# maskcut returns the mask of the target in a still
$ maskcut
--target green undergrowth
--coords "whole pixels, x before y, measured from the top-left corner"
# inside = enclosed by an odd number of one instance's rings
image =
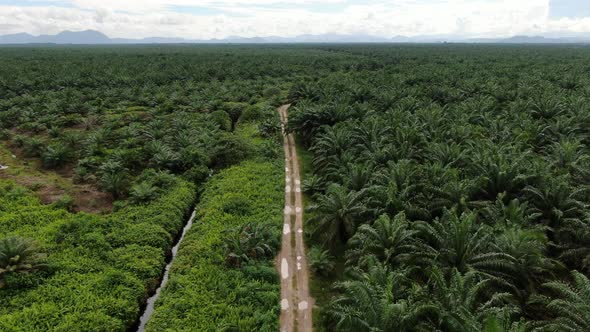
[[[157,304],[155,313],[147,326],[147,331],[274,331],[278,330],[279,300],[279,280],[271,259],[262,260],[236,268],[227,265],[223,245],[224,240],[228,235],[228,231],[249,223],[270,224],[278,240],[280,230],[283,202],[283,180],[282,163],[276,161],[250,160],[222,171],[208,181],[198,207],[195,224],[183,241],[177,257],[172,267],[170,280]]]
[[[0,331],[125,331],[133,325],[149,292],[155,288],[165,263],[165,255],[180,230],[196,196],[195,185],[169,175],[165,175],[170,181],[159,198],[148,205],[126,207],[108,216],[101,216],[82,213],[73,214],[51,205],[42,205],[32,192],[9,181],[0,181],[0,237],[15,236],[33,239],[38,243],[39,250],[47,254],[47,267],[39,272],[9,274],[4,277],[6,285],[0,292]]]
[[[296,136],[295,139],[297,152],[299,163],[300,172],[302,180],[309,175],[313,175],[313,154],[305,148],[301,141],[300,137]]]

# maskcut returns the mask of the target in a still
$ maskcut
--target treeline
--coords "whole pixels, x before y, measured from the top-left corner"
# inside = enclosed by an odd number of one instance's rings
[[[312,170],[304,179],[304,189],[314,202],[308,212],[308,225],[314,228],[311,264],[321,287],[316,287],[320,308],[321,328],[330,331],[582,331],[590,329],[590,280],[590,240],[589,207],[590,161],[588,151],[590,129],[588,49],[562,47],[436,46],[406,47],[341,47],[345,51],[371,59],[377,69],[333,73],[317,80],[302,81],[291,88],[290,97],[297,105],[292,109],[289,126],[313,154]]]

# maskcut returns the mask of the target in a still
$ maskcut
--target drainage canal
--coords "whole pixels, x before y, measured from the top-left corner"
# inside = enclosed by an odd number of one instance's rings
[[[168,281],[170,269],[177,255],[179,247],[188,231],[192,227],[196,212],[196,210],[194,210],[191,215],[182,232],[182,234],[172,249],[172,255],[170,260],[166,266],[164,274],[160,284],[153,295],[148,299],[146,307],[141,317],[138,325],[137,332],[144,332],[146,324],[154,313],[154,309],[155,303],[159,297],[163,288],[165,287]]]

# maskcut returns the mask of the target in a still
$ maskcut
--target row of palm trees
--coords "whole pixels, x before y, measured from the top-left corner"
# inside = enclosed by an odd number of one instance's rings
[[[308,222],[314,230],[311,265],[317,277],[333,282],[333,297],[321,303],[322,323],[327,330],[353,331],[581,331],[588,330],[588,282],[590,255],[590,165],[587,146],[590,140],[586,79],[578,77],[565,83],[555,75],[563,69],[547,61],[561,57],[549,50],[495,50],[479,59],[460,47],[430,56],[417,50],[413,57],[397,59],[408,66],[385,65],[383,71],[335,73],[317,81],[295,84],[290,95],[296,103],[288,127],[299,134],[302,142],[313,153],[312,172],[304,179],[304,189],[312,200]],[[370,54],[376,60],[389,63],[387,49]],[[477,66],[485,59],[495,63],[490,71]],[[569,64],[579,71],[581,63],[573,58]],[[518,69],[526,64],[531,70]]]

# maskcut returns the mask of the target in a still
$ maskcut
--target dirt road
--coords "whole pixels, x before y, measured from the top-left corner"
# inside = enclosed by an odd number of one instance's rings
[[[310,296],[309,289],[309,274],[303,236],[303,205],[301,191],[301,183],[298,160],[294,138],[292,134],[284,134],[285,170],[286,175],[284,221],[283,229],[282,246],[277,265],[281,276],[281,305],[280,332],[312,331],[312,314],[313,300]],[[287,121],[289,104],[278,108],[283,130]]]

